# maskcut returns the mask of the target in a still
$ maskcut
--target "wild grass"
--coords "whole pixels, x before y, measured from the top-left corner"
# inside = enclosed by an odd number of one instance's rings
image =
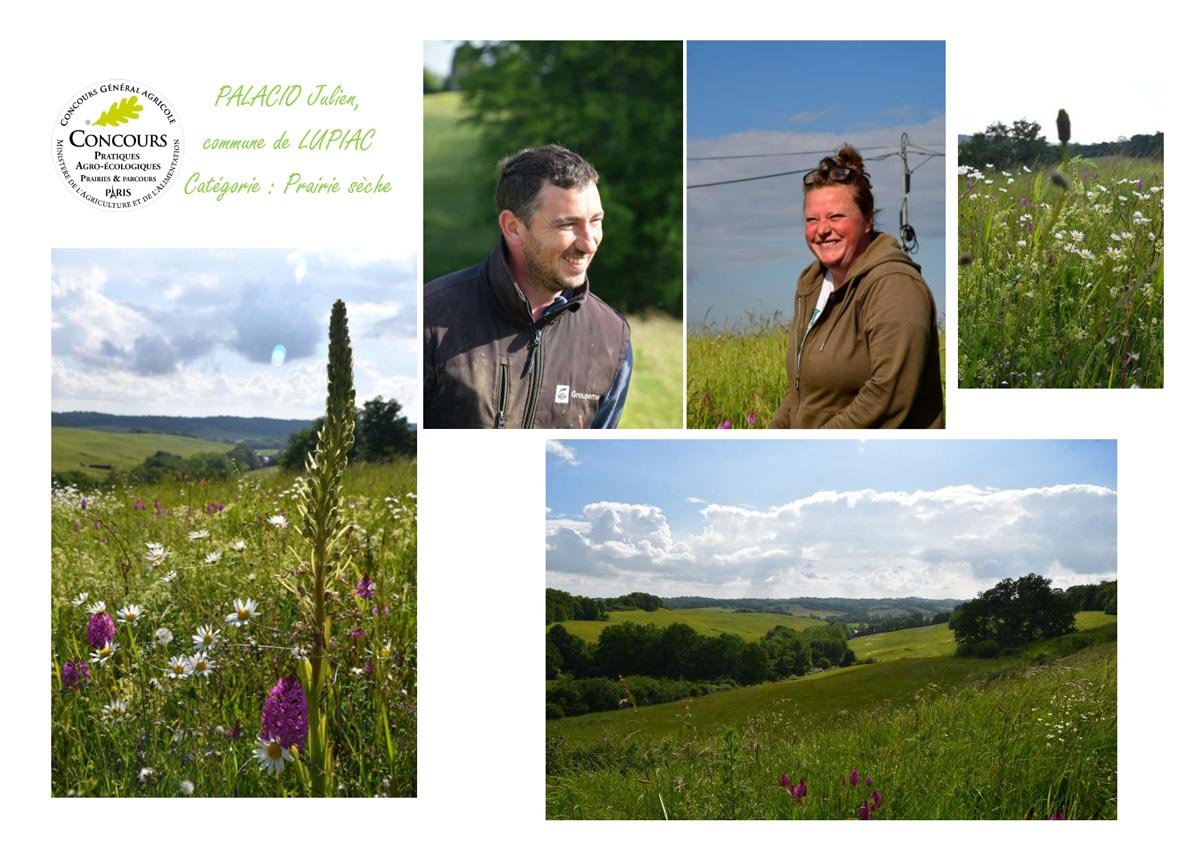
[[[689,429],[766,428],[786,394],[787,378],[785,362],[789,325],[778,312],[771,316],[748,316],[743,323],[718,327],[710,323],[689,331],[687,342],[688,383],[687,420]],[[945,336],[939,335],[940,370],[945,390]]]
[[[560,731],[571,719],[547,724],[547,818],[980,819],[1116,818],[1116,645],[1114,639],[1045,664],[942,658],[896,661],[825,673],[811,679],[751,689],[791,693],[750,712],[711,722],[698,717],[698,705],[733,695],[724,693],[678,705],[639,709],[638,714],[674,712],[673,729],[660,737],[625,728],[580,741]],[[803,778],[806,791],[799,801],[780,782],[798,785]],[[860,685],[852,696],[844,687],[851,682]]]
[[[964,388],[1097,387],[1104,388],[1159,387],[1163,386],[1163,163],[1142,159],[1108,158],[1095,161],[1074,159],[1064,168],[1065,180],[1052,180],[1053,172],[1021,168],[1008,173],[977,162],[959,167],[959,386]]]
[[[297,673],[295,654],[306,651],[295,597],[280,584],[301,565],[295,481],[275,469],[220,482],[197,481],[87,493],[65,487],[52,495],[51,618],[51,790],[54,795],[157,796],[273,796],[305,793],[291,764],[278,778],[260,769],[254,754],[265,696],[279,679]],[[410,460],[386,465],[351,466],[344,479],[348,515],[355,533],[353,568],[328,598],[333,620],[327,657],[331,665],[329,725],[337,796],[416,795],[416,464]],[[118,610],[141,606],[136,623],[117,623],[117,650],[103,664],[92,660],[87,638],[89,606],[101,601],[114,621]],[[171,677],[170,659],[195,655],[192,636],[204,625],[220,630],[219,641],[207,652],[211,673]],[[236,600],[254,600],[258,614],[240,629],[225,621]],[[61,677],[65,662],[87,660],[90,681],[73,688]],[[160,563],[147,556],[153,542],[167,550]],[[371,594],[355,590],[364,575],[374,584]],[[123,704],[124,718],[112,718],[114,703]]]
[[[620,428],[680,428],[682,424],[683,363],[682,358],[682,321],[661,313],[648,313],[643,315],[628,316],[634,353],[634,369]]]
[[[687,342],[687,425],[689,429],[738,428],[765,428],[782,402],[787,384],[785,361],[789,323],[777,312],[774,316],[749,316],[742,324],[718,326],[710,324],[689,331]]]

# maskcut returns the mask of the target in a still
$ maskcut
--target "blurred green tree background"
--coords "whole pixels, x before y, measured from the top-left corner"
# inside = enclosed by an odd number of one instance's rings
[[[499,238],[493,201],[496,162],[521,148],[556,142],[580,153],[596,167],[605,215],[605,239],[589,275],[598,295],[625,313],[665,312],[678,319],[682,314],[683,101],[681,42],[499,42],[460,44],[441,92],[425,73],[424,279],[430,280],[480,261]]]

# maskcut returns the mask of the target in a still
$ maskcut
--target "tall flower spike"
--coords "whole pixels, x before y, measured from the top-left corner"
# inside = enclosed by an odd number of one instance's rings
[[[352,358],[345,304],[339,300],[332,307],[329,326],[328,387],[325,419],[318,436],[317,447],[307,458],[305,479],[299,492],[300,531],[308,548],[304,582],[288,584],[298,597],[302,611],[309,624],[311,652],[309,658],[299,660],[300,680],[307,698],[309,781],[312,796],[324,796],[332,789],[332,752],[327,739],[327,719],[322,708],[322,694],[327,674],[325,652],[332,625],[325,608],[327,585],[346,568],[349,559],[346,554],[348,527],[342,515],[341,479],[354,441],[355,415]]]

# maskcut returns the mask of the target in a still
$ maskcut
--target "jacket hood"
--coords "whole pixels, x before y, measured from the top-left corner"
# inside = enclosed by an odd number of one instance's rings
[[[900,263],[910,268],[909,274],[920,279],[920,266],[903,251],[895,238],[888,234],[876,232],[865,250],[853,263],[843,285],[851,285],[855,280],[863,277],[872,270],[886,263]],[[819,261],[815,261],[801,273],[799,289],[801,294],[808,295],[820,286],[826,274],[826,269]],[[903,271],[899,267],[893,271]]]
[[[507,251],[502,237],[486,259],[486,276],[493,292],[507,318],[518,326],[531,327],[534,323],[530,306],[527,299],[516,283],[507,259]],[[590,281],[586,277],[584,284],[567,296],[568,302],[564,310],[577,311],[589,297]],[[549,315],[546,320],[553,320],[553,315]],[[555,310],[555,315],[562,311]]]

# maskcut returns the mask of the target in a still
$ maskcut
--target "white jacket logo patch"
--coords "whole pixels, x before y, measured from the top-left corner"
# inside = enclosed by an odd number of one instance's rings
[[[570,389],[569,385],[556,385],[555,404],[568,404],[570,397]]]

